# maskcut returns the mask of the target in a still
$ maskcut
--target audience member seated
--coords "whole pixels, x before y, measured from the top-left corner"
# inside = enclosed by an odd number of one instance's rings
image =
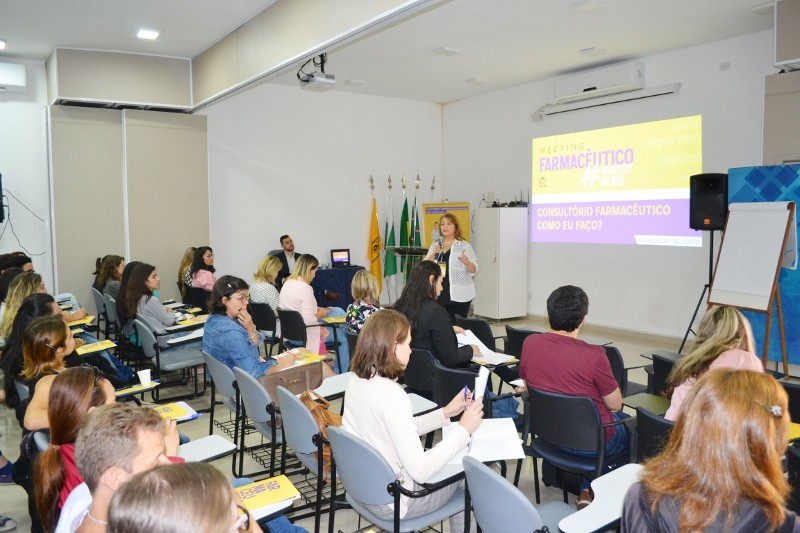
[[[0,275],[0,323],[2,323],[6,306],[6,298],[7,298],[11,282],[19,275],[24,273],[23,269],[16,267],[12,267],[5,270]]]
[[[366,322],[360,334],[351,367],[354,375],[347,384],[343,428],[368,443],[396,470],[396,474],[407,489],[416,491],[435,473],[456,456],[470,442],[470,436],[480,425],[483,414],[481,398],[472,399],[459,392],[446,407],[414,418],[409,397],[397,381],[403,374],[411,353],[411,334],[409,322],[401,313],[391,310],[382,310],[373,314]],[[400,501],[400,517],[409,519],[438,509],[450,498],[461,482],[451,485],[431,495],[411,500],[402,495]],[[450,424],[450,419],[462,413],[458,426],[430,450],[425,451],[419,436]],[[383,519],[391,520],[394,512],[393,505],[365,506]],[[464,532],[464,511],[450,517],[450,532]],[[475,521],[470,520],[474,530]]]
[[[351,283],[351,290],[354,302],[349,305],[346,311],[347,320],[346,331],[352,334],[358,334],[367,318],[372,314],[380,309],[379,300],[380,294],[375,276],[365,268],[356,272]]]
[[[202,246],[196,249],[192,266],[191,281],[191,287],[201,288],[207,291],[211,291],[216,280],[214,273],[215,269],[213,265],[214,261],[214,253],[210,247]]]
[[[128,280],[125,297],[125,310],[123,316],[126,323],[126,334],[131,334],[133,319],[137,317],[141,319],[152,328],[158,336],[159,346],[165,347],[169,339],[188,334],[184,332],[168,335],[165,328],[174,325],[176,321],[175,314],[171,309],[163,305],[160,300],[155,294],[160,288],[160,278],[155,267],[145,263],[139,263],[133,270]],[[180,345],[179,349],[195,348],[200,344],[200,340],[188,342]]]
[[[95,269],[93,273],[94,279],[91,287],[100,291],[102,291],[102,286],[99,282],[99,278],[102,267],[103,257],[98,257],[95,261]]]
[[[581,288],[570,285],[559,287],[548,297],[547,308],[550,330],[546,333],[529,336],[524,340],[519,368],[521,376],[530,387],[549,392],[588,397],[592,400],[600,416],[600,422],[604,424],[630,417],[622,411],[622,395],[612,372],[603,347],[590,345],[577,338],[581,327],[585,323],[589,305],[588,297]],[[628,448],[629,433],[624,424],[606,428],[605,451],[606,456],[618,454]],[[581,485],[582,491],[577,502],[579,510],[588,505],[593,497],[588,479],[584,478]],[[566,450],[582,456],[592,456],[594,453]]]
[[[50,434],[50,447],[39,455],[34,466],[34,484],[36,505],[43,525],[46,531],[54,531],[61,510],[70,492],[83,481],[75,463],[75,442],[80,428],[87,415],[97,406],[115,403],[115,391],[110,382],[103,378],[99,371],[90,365],[66,369],[53,380],[48,407],[48,415]]]
[[[693,531],[740,533],[799,532],[800,524],[796,514],[784,508],[790,487],[783,472],[782,459],[787,449],[790,421],[786,391],[771,375],[759,372],[720,368],[707,371],[688,392],[664,451],[646,463],[640,482],[631,486],[625,498],[621,520],[622,533]]]
[[[97,281],[97,283],[101,288],[100,293],[107,294],[116,299],[118,295],[122,273],[125,266],[125,262],[123,257],[115,255],[106,255],[103,259]]]
[[[463,328],[452,326],[448,312],[436,300],[442,289],[442,273],[439,265],[431,261],[422,261],[413,267],[408,280],[400,297],[393,308],[404,314],[411,325],[411,348],[428,350],[445,366],[452,368],[468,366],[474,355],[481,353],[477,345],[458,346],[456,333],[463,332]]]
[[[124,317],[125,317],[126,296],[130,279],[134,269],[142,263],[138,261],[131,261],[123,268],[118,295],[115,299],[116,307],[116,312],[118,319],[122,324],[124,330],[130,330],[123,332],[129,336],[132,332],[132,325],[128,328],[129,325]]]
[[[55,376],[66,367],[64,360],[74,350],[75,342],[68,327],[59,316],[47,316],[35,319],[25,328],[23,336],[23,353],[24,361],[22,377],[29,384],[30,401],[24,415],[23,424],[25,429],[32,431],[49,427],[48,410],[50,391]]]
[[[664,416],[669,420],[675,420],[687,395],[699,377],[709,370],[716,368],[728,368],[736,370],[749,370],[763,372],[763,366],[760,360],[755,354],[755,345],[749,320],[738,309],[728,306],[715,306],[708,310],[701,320],[692,350],[676,363],[668,379],[666,395],[671,398],[670,408]]]
[[[192,265],[196,248],[192,246],[186,249],[179,265],[177,276],[180,292],[184,302],[186,302],[188,295],[188,290],[191,284]]]
[[[279,272],[282,267],[280,260],[274,256],[267,256],[262,259],[257,270],[254,274],[254,282],[250,287],[250,298],[253,303],[268,303],[277,317],[277,309],[280,304],[280,295],[279,290],[275,283]]]
[[[108,532],[113,533],[137,533],[143,531],[158,533],[212,533],[229,531],[250,532],[262,532],[261,528],[244,507],[240,497],[222,473],[211,465],[200,463],[187,463],[162,466],[136,475],[116,492],[110,506]],[[266,524],[270,533],[307,533],[305,529],[293,525],[281,514]],[[205,497],[197,498],[198,493]]]
[[[259,349],[264,340],[262,335],[257,330],[247,309],[248,301],[248,285],[244,280],[231,276],[223,276],[214,284],[209,305],[211,313],[205,324],[203,339],[203,349],[209,354],[232,369],[236,366],[256,378],[283,370],[292,366],[296,360],[296,355],[289,353],[273,359],[265,360],[260,356]],[[323,372],[330,369],[327,365],[323,365]]]
[[[18,380],[25,382],[21,375],[24,364],[23,351],[23,335],[26,328],[34,319],[53,315],[60,316],[59,309],[52,296],[44,293],[38,293],[29,296],[24,300],[16,318],[2,358],[0,358],[0,366],[4,373],[4,381],[3,386],[6,396],[6,406],[16,410],[17,416],[21,426],[29,400],[20,401],[14,381]],[[105,378],[110,380],[115,387],[126,385],[126,381],[120,380],[114,367],[105,359],[101,353],[95,353],[82,356],[73,353],[65,357],[64,362],[67,367],[80,365],[86,363],[97,366],[102,372]]]
[[[165,420],[155,411],[146,407],[138,407],[128,402],[99,407],[90,413],[78,434],[75,444],[75,462],[83,481],[68,496],[59,518],[56,533],[72,533],[79,530],[83,533],[102,532],[107,531],[109,505],[115,492],[135,474],[172,462],[184,462],[177,455],[179,440],[175,422]]]
[[[282,251],[275,255],[282,263],[282,267],[278,274],[277,285],[280,290],[285,282],[295,270],[297,260],[302,254],[295,251],[295,246],[292,239],[289,235],[282,235],[280,238],[280,243]]]
[[[10,268],[20,268],[25,272],[29,272],[34,270],[33,268],[32,259],[23,252],[14,252],[0,255],[0,274]]]
[[[320,319],[328,317],[344,316],[344,311],[340,308],[329,307],[325,308],[318,307],[311,284],[316,274],[319,263],[313,255],[304,254],[297,260],[294,271],[284,284],[280,293],[280,308],[299,312],[307,326],[312,326],[319,323]],[[307,348],[311,353],[322,354],[326,353],[325,340],[333,341],[333,333],[331,327],[307,327]],[[349,368],[349,349],[345,334],[337,335],[339,343],[337,363],[334,370],[341,373],[347,372]],[[342,361],[342,369],[338,368],[338,361]]]

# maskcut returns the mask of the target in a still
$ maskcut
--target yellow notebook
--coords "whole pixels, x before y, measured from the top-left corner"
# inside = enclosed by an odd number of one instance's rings
[[[95,318],[95,316],[86,316],[85,318],[78,320],[72,321],[67,323],[67,325],[71,327],[76,326],[85,325],[89,324],[93,322]]]
[[[116,344],[112,341],[107,339],[102,341],[101,341],[84,345],[76,349],[75,352],[79,355],[83,355],[109,349],[116,347]]]
[[[191,307],[193,308],[186,309],[182,311],[182,312],[194,314],[202,311],[202,309],[198,307]]]
[[[182,421],[191,420],[199,416],[197,412],[184,402],[180,401],[161,405],[154,407],[154,410],[159,413],[162,417],[171,419],[179,422]]]
[[[239,494],[243,502],[245,508],[251,513],[256,511],[261,508],[278,503],[283,501],[296,499],[300,497],[300,493],[285,475],[280,475],[275,477],[241,486],[235,489]]]
[[[796,423],[791,423],[790,426],[789,436],[788,440],[791,442],[795,440],[800,439],[800,424]]]
[[[326,317],[322,318],[322,321],[326,323],[333,324],[344,324],[346,321],[346,316],[338,316],[336,317]]]
[[[74,328],[76,329],[71,329],[71,333],[73,336],[76,335],[83,333],[85,331],[81,328]]]
[[[184,326],[199,325],[205,323],[209,315],[200,315],[195,317],[191,319],[180,321],[179,324]]]

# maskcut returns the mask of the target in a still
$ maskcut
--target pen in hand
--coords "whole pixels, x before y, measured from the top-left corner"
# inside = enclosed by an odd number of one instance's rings
[[[469,391],[468,387],[465,384],[464,389],[464,401],[467,401],[467,399]]]

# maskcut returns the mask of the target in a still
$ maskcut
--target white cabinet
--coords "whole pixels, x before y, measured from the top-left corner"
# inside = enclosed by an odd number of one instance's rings
[[[509,208],[481,208],[476,211],[473,227],[474,235],[473,245],[478,256],[480,269],[475,278],[476,292],[473,311],[475,315],[495,319],[503,319],[527,315],[528,273],[528,230],[529,222],[528,209],[523,207]]]

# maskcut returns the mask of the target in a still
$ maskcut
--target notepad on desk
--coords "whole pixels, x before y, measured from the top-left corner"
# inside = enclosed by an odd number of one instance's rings
[[[157,406],[152,408],[163,417],[174,420],[177,422],[182,422],[195,419],[199,417],[199,414],[184,401],[180,401]]]
[[[70,331],[73,336],[83,333],[84,333],[85,330],[81,328],[77,327],[79,328],[71,329]]]
[[[100,341],[94,343],[86,344],[74,350],[79,355],[84,355],[104,350],[116,348],[116,344],[112,341],[107,339],[106,340]]]
[[[498,353],[491,350],[480,341],[471,330],[466,330],[456,335],[459,347],[466,345],[477,345],[480,349],[481,354],[473,355],[472,361],[480,364],[497,365],[517,360],[512,356]]]
[[[477,430],[472,434],[469,445],[462,450],[451,460],[449,464],[460,464],[463,457],[468,455],[482,462],[520,459],[525,457],[518,432],[511,418],[494,418],[483,420]],[[442,428],[444,439],[459,423],[453,423]]]
[[[301,366],[325,360],[328,358],[328,354],[315,354],[304,348],[296,348],[276,355],[275,358],[280,358],[288,354],[296,354],[297,358],[294,364],[290,368]]]
[[[191,319],[183,320],[178,323],[179,325],[184,326],[189,326],[203,324],[207,321],[208,315],[200,315]]]
[[[67,323],[68,326],[71,327],[91,324],[94,320],[96,316],[87,316],[84,318],[79,320],[75,320]]]
[[[204,328],[199,328],[185,335],[178,337],[171,338],[167,342],[168,345],[175,345],[202,337],[204,333]]]
[[[300,493],[285,474],[241,486],[235,489],[242,500],[244,506],[257,520],[288,506],[287,503],[300,498]]]

